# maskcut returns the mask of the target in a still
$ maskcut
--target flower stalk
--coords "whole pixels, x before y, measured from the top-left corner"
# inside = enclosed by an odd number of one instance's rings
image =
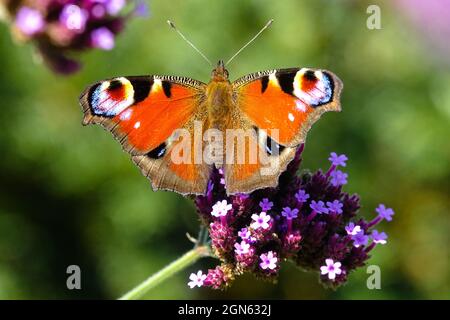
[[[199,259],[210,255],[210,250],[208,246],[204,244],[198,244],[192,249],[159,271],[148,278],[118,299],[120,300],[135,300],[141,298],[153,288],[167,279],[173,276],[180,271],[195,263]]]

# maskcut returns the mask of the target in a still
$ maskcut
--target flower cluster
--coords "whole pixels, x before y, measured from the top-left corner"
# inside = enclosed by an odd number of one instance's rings
[[[208,228],[213,252],[221,261],[220,265],[206,273],[191,274],[190,286],[204,286],[217,289],[228,287],[235,277],[245,272],[249,272],[262,279],[276,280],[282,261],[289,260],[303,269],[317,272],[320,276],[320,280],[325,286],[335,288],[346,282],[350,272],[364,265],[368,259],[370,251],[378,244],[387,244],[387,234],[372,228],[383,220],[392,221],[393,210],[381,204],[375,211],[379,214],[371,221],[366,221],[357,215],[360,207],[358,196],[343,192],[342,188],[347,182],[347,174],[337,168],[346,166],[347,156],[332,153],[330,157],[331,166],[325,173],[320,170],[314,173],[297,174],[300,165],[303,146],[301,146],[292,162],[280,177],[278,186],[254,191],[250,194],[226,195],[222,172],[218,170],[213,173],[207,193],[203,196],[198,196],[195,201],[202,223]]]
[[[43,59],[56,73],[71,73],[77,71],[80,67],[80,63],[71,57],[73,52],[93,48],[105,50],[110,50],[114,47],[116,35],[121,32],[127,19],[133,16],[146,14],[145,2],[139,3],[135,1],[119,0],[25,0],[19,1],[7,0],[2,3],[4,11],[8,13],[15,38],[21,41],[33,41]]]

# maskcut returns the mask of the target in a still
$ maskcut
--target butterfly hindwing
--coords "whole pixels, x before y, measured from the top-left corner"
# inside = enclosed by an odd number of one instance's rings
[[[90,124],[97,123],[109,130],[122,145],[124,149],[132,155],[132,159],[141,169],[144,175],[150,178],[154,190],[161,189],[173,190],[182,193],[202,193],[206,187],[208,168],[201,164],[187,163],[173,163],[170,158],[173,149],[179,142],[174,138],[174,134],[177,129],[184,129],[188,132],[192,131],[192,126],[195,116],[201,117],[202,113],[197,112],[202,106],[205,84],[188,78],[159,76],[138,76],[136,77],[120,77],[101,81],[87,88],[81,95],[80,101],[84,114],[83,124]]]

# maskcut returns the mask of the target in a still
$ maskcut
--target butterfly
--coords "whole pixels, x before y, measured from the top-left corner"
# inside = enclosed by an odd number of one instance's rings
[[[161,189],[175,191],[182,194],[205,194],[213,167],[223,170],[225,186],[228,194],[247,193],[263,187],[276,186],[280,175],[294,157],[297,147],[305,141],[308,131],[324,112],[341,110],[339,98],[343,87],[342,81],[330,71],[310,68],[295,68],[268,70],[249,74],[231,82],[223,61],[219,61],[208,84],[187,77],[171,76],[142,76],[118,77],[98,82],[86,88],[79,98],[84,113],[83,124],[99,124],[111,132],[129,154],[133,161],[150,180],[154,190]],[[244,161],[224,162],[225,154],[216,154],[214,162],[196,161],[197,154],[205,151],[209,144],[201,145],[205,138],[189,140],[187,144],[196,150],[200,144],[200,152],[195,153],[185,149],[186,141],[180,140],[179,128],[195,137],[196,129],[202,135],[213,129],[224,134],[230,132],[250,132],[249,140],[257,146],[259,158],[255,161],[250,161],[248,156],[240,157]],[[174,161],[174,155],[179,154],[181,149],[186,161]],[[250,142],[244,142],[243,152],[250,150]],[[239,159],[239,150],[233,149],[233,154]],[[218,143],[225,145],[225,139]]]

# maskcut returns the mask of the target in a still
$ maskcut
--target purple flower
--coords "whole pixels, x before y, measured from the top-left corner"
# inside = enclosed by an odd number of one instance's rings
[[[45,22],[43,17],[40,11],[24,6],[20,8],[16,15],[15,24],[19,30],[27,36],[31,36],[42,31],[45,26]]]
[[[290,220],[294,219],[298,217],[299,210],[295,208],[293,209],[292,209],[289,207],[285,207],[284,209],[283,207],[282,216],[283,216],[287,219]]]
[[[261,254],[260,257],[261,263],[259,264],[261,268],[265,270],[268,269],[273,270],[277,267],[276,262],[277,264],[278,258],[274,255],[273,251],[269,251],[269,252]]]
[[[138,16],[143,17],[147,17],[149,14],[149,9],[147,3],[144,1],[139,1],[136,6],[134,12],[135,15]]]
[[[323,201],[318,201],[312,200],[310,206],[311,209],[317,213],[322,213],[326,214],[330,211],[325,207],[325,205]]]
[[[114,35],[108,28],[104,27],[99,27],[101,28],[96,29],[91,32],[91,42],[93,47],[99,48],[105,50],[110,50],[114,48],[115,42]]]
[[[72,57],[77,57],[77,53],[89,49],[97,48],[105,50],[110,50],[114,48],[117,35],[122,31],[130,19],[137,16],[139,11],[146,10],[143,3],[139,3],[140,0],[19,0],[15,1],[9,1],[4,5],[5,15],[14,17],[12,25],[20,32],[13,32],[13,36],[18,36],[20,40],[30,41],[38,50],[43,62],[56,73],[65,74],[73,73],[80,69],[81,63]]]
[[[331,181],[330,181],[333,186],[339,186],[347,184],[347,182],[348,174],[345,173],[339,170],[336,170],[330,173],[331,179]]]
[[[307,202],[307,200],[311,197],[305,191],[300,189],[295,195],[295,197],[299,203],[303,203]]]
[[[376,209],[376,211],[379,215],[379,217],[388,221],[391,221],[394,214],[394,211],[390,208],[386,208],[384,204],[380,204]]]
[[[345,229],[348,235],[353,235],[351,236],[358,234],[362,230],[360,226],[358,225],[356,225],[352,222],[345,227]]]
[[[269,199],[268,198],[264,198],[259,204],[260,208],[261,206],[262,211],[266,212],[270,210],[273,206],[273,202],[269,201]]]
[[[380,244],[384,244],[383,245],[387,243],[387,239],[388,237],[386,233],[384,232],[379,233],[377,230],[373,230],[371,234],[374,243]]]
[[[192,272],[189,278],[192,281],[188,282],[188,285],[191,289],[197,286],[198,287],[204,286],[203,285],[205,280],[207,276],[208,275],[203,274],[202,271],[198,271],[197,274],[193,273]]]
[[[250,243],[254,243],[256,240],[255,238],[251,236],[251,233],[249,229],[247,228],[242,228],[239,232],[238,230],[238,235],[241,239],[246,241]]]
[[[223,176],[218,169],[213,169],[210,179],[212,188],[207,194],[196,197],[195,202],[202,222],[209,230],[211,241],[211,250],[220,261],[220,265],[209,271],[203,285],[215,289],[223,289],[229,286],[235,278],[245,272],[252,273],[259,277],[275,280],[281,261],[290,260],[303,270],[319,270],[324,274],[320,276],[321,283],[329,287],[336,288],[346,282],[350,273],[367,262],[370,251],[376,247],[375,241],[384,240],[376,232],[371,234],[371,227],[383,220],[377,216],[373,222],[368,222],[359,216],[360,205],[358,194],[351,195],[343,191],[341,187],[333,186],[331,177],[319,170],[314,173],[305,172],[298,174],[303,148],[299,148],[293,160],[288,166],[286,171],[280,175],[278,186],[253,191],[244,198],[242,194],[227,195],[225,186],[219,183]],[[219,202],[221,203],[225,200],[232,205],[232,209],[220,221],[211,214],[212,207]],[[280,214],[271,216],[266,210],[271,210]],[[331,216],[319,213],[333,213]],[[369,238],[374,240],[368,245]],[[259,206],[263,209],[260,213]]]
[[[266,212],[262,212],[258,215],[259,214],[253,214],[251,217],[254,222],[252,223],[251,224],[251,228],[255,229],[255,230],[260,228],[264,229],[268,229],[270,227],[269,222],[271,220],[271,216],[266,214]]]
[[[251,234],[249,230],[247,229],[249,228],[243,228],[238,232],[238,236],[242,238],[240,239],[246,240],[250,238]]]
[[[239,255],[247,254],[249,252],[250,246],[249,244],[244,241],[241,241],[241,243],[234,243],[235,253]]]
[[[364,231],[361,231],[352,236],[353,243],[356,248],[367,245],[369,238],[367,235],[365,235]]]
[[[232,205],[227,203],[226,199],[222,201],[218,201],[212,208],[211,216],[218,217],[226,216],[229,210],[230,211],[232,209]]]
[[[329,155],[331,156],[327,159],[333,164],[331,165],[336,167],[339,166],[345,167],[346,166],[346,162],[348,159],[346,155],[345,154],[339,155],[338,155],[334,152],[333,152]]]
[[[329,212],[333,212],[339,214],[340,214],[344,211],[342,209],[343,205],[339,200],[335,200],[332,202],[328,202],[326,203],[328,207],[329,211]]]
[[[329,258],[325,260],[326,265],[322,266],[321,265],[320,271],[321,269],[321,274],[324,275],[328,274],[328,278],[333,281],[336,277],[336,275],[340,275],[342,272],[341,267],[341,263],[339,262],[334,262],[334,260]]]
[[[66,27],[67,29],[72,30],[78,33],[82,33],[85,29],[86,23],[88,19],[88,12],[84,9],[83,9],[76,5],[72,4],[66,4],[63,8],[60,14],[59,19],[60,23]]]
[[[106,0],[105,3],[106,11],[111,15],[116,15],[122,10],[126,3],[126,1],[124,0]]]

